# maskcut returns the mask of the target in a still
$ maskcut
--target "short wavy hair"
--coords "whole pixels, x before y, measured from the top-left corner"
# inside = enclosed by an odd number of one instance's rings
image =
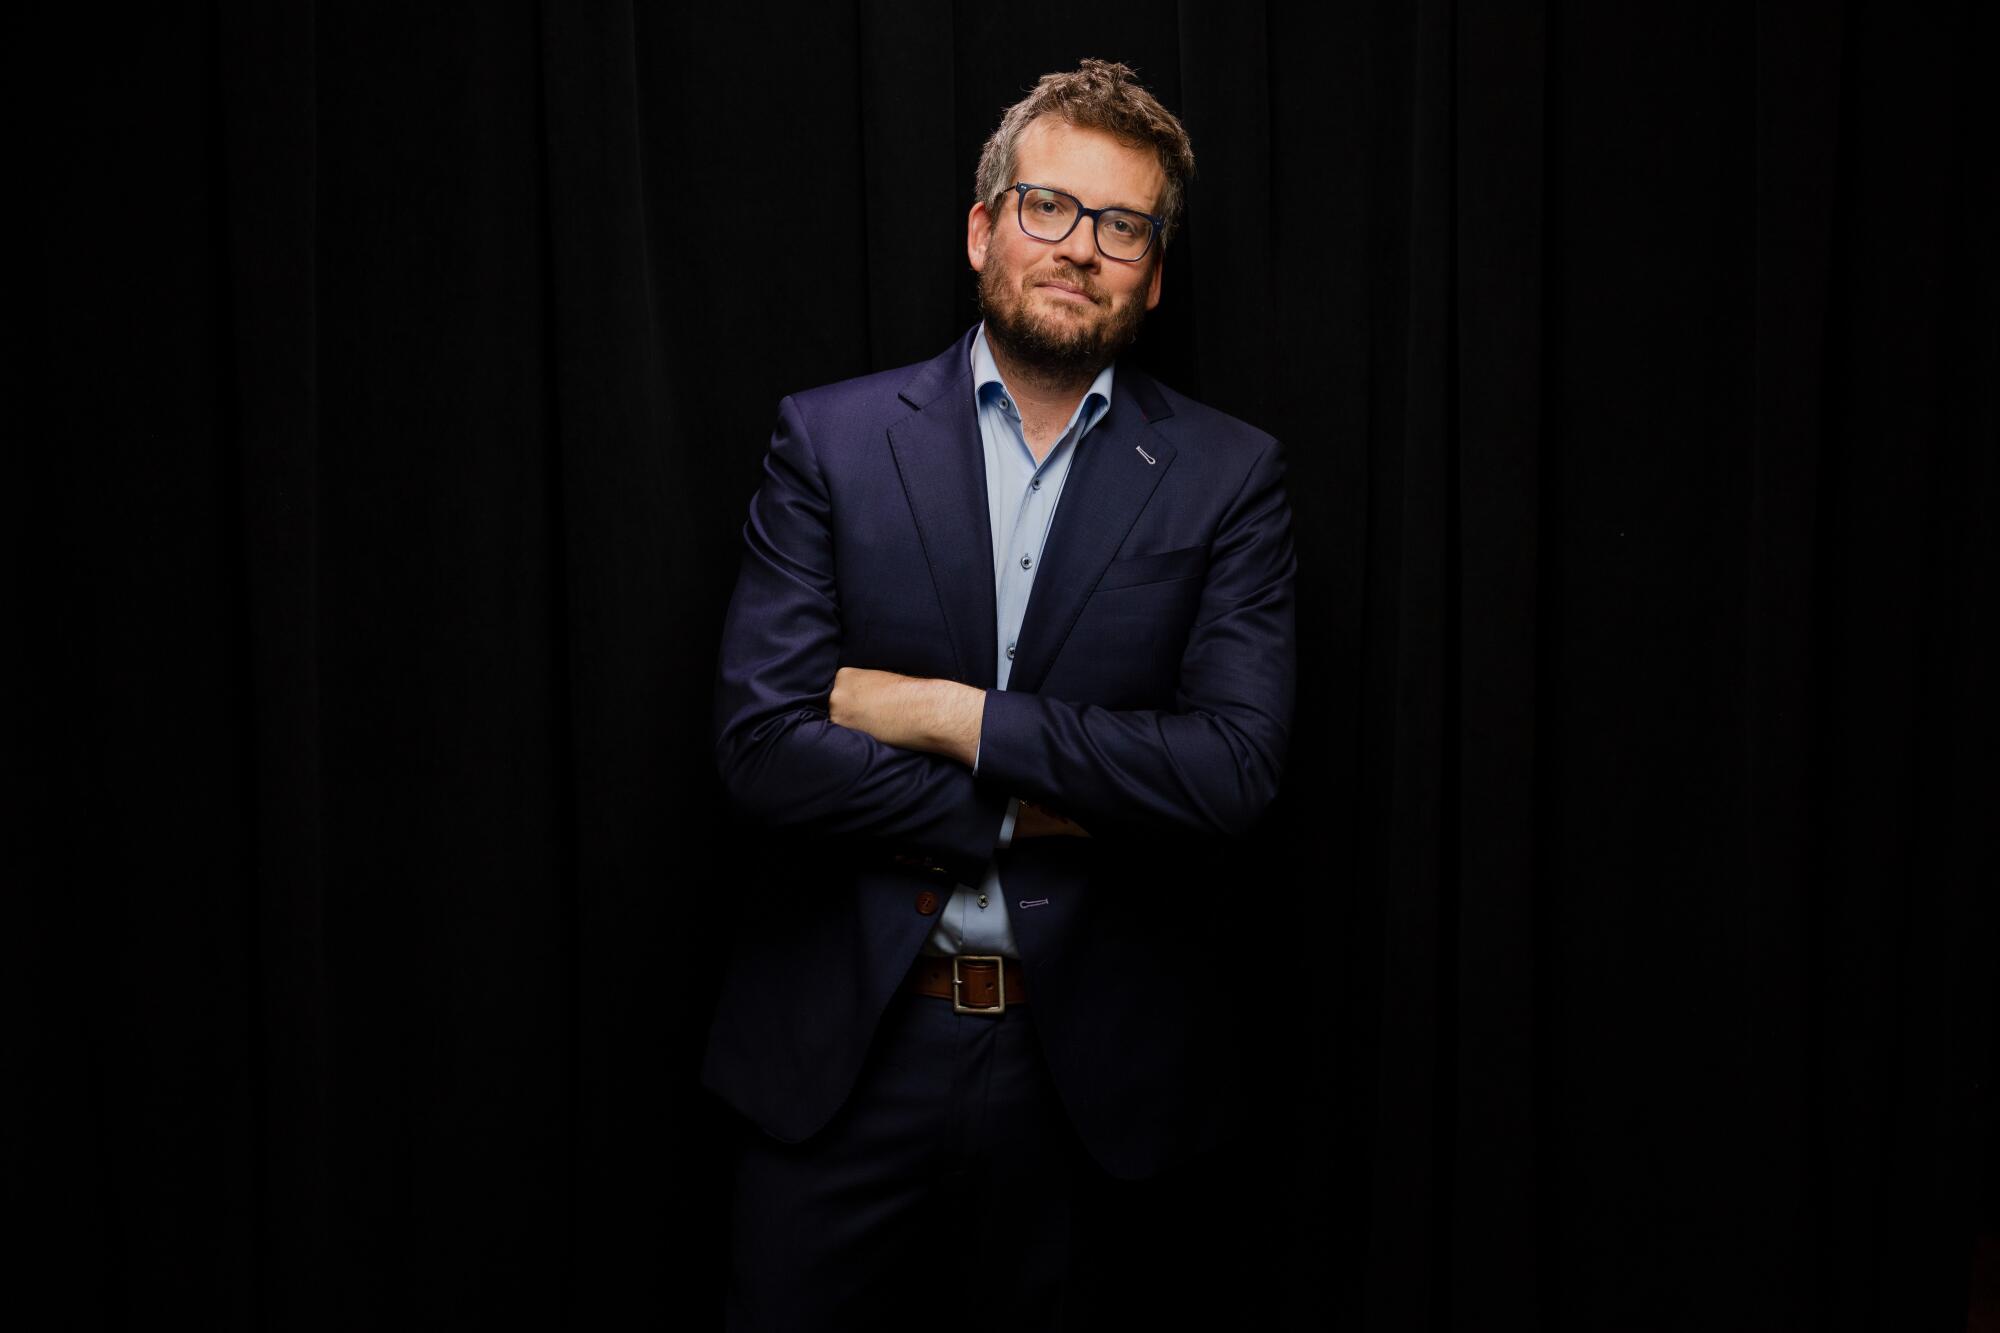
[[[1019,142],[1030,124],[1042,116],[1053,116],[1074,127],[1102,130],[1133,146],[1154,150],[1167,182],[1155,208],[1164,221],[1159,242],[1162,252],[1178,227],[1188,185],[1194,174],[1194,157],[1189,137],[1178,119],[1137,81],[1135,70],[1121,63],[1085,58],[1076,71],[1043,75],[1029,95],[1006,110],[1000,123],[983,147],[975,177],[975,197],[997,216],[1005,194],[1014,186]]]

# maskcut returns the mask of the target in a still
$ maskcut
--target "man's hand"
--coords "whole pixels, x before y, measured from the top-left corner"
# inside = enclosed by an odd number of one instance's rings
[[[1054,811],[1022,799],[1020,802],[1013,834],[1014,839],[1057,836],[1084,837],[1091,836],[1084,828],[1072,820]]]
[[[970,767],[975,757],[984,710],[985,691],[949,680],[916,678],[879,670],[844,667],[837,670],[829,701],[829,719],[835,724],[866,733],[889,746],[944,755]]]

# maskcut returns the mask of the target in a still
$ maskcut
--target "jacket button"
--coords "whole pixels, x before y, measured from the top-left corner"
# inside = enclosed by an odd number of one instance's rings
[[[922,890],[916,896],[915,903],[916,909],[919,913],[926,916],[934,914],[938,909],[940,902],[939,895],[930,890]]]

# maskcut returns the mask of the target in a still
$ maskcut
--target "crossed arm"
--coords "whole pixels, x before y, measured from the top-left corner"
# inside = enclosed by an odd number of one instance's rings
[[[949,680],[911,677],[879,670],[844,667],[837,670],[829,701],[829,718],[835,724],[862,732],[891,747],[938,755],[972,768],[977,757],[986,691]],[[1081,825],[1042,805],[1021,800],[1011,837],[1090,836]]]
[[[802,416],[790,398],[781,403],[761,487],[751,506],[743,564],[724,628],[716,697],[718,767],[737,804],[769,823],[820,835],[882,839],[923,849],[966,882],[974,882],[998,841],[1010,792],[1024,800],[1014,837],[1082,830],[1048,811],[1061,810],[1086,826],[1103,821],[1233,833],[1250,826],[1276,793],[1293,704],[1293,558],[1278,449],[1272,441],[1252,464],[1211,543],[1210,565],[1181,667],[1176,709],[1116,710],[1040,695],[840,666],[830,496]]]

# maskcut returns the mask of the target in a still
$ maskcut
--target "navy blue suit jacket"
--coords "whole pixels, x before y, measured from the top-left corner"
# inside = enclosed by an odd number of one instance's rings
[[[937,920],[916,907],[925,890],[944,900],[955,882],[978,883],[1011,795],[1044,803],[1078,821],[1093,837],[1019,839],[1001,855],[1002,883],[1049,1067],[1081,1140],[1111,1175],[1140,1179],[1217,1140],[1236,1110],[1228,998],[1211,964],[1244,920],[1269,925],[1267,889],[1229,880],[1228,841],[1253,827],[1277,791],[1294,703],[1294,559],[1279,444],[1270,436],[1120,365],[1108,413],[1081,442],[1044,546],[1006,691],[996,690],[996,598],[984,463],[968,367],[973,329],[931,361],[798,393],[782,401],[721,642],[715,705],[719,772],[738,807],[773,832],[731,871],[749,870],[744,929],[728,966],[703,1068],[706,1085],[777,1138],[799,1142],[829,1121],[851,1089],[878,1019]],[[977,775],[953,759],[895,748],[827,721],[828,692],[843,664],[955,680],[987,689]]]

